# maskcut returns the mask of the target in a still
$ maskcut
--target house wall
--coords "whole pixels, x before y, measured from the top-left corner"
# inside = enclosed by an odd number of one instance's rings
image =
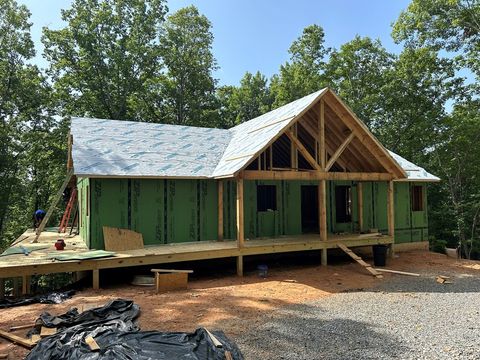
[[[217,185],[215,180],[85,179],[78,182],[80,210],[80,234],[87,242],[91,248],[103,249],[103,235],[102,226],[108,226],[126,228],[142,233],[145,245],[212,240],[217,240]],[[244,209],[245,239],[288,235],[298,235],[302,234],[301,211],[301,185],[318,185],[316,181],[244,181]],[[329,233],[351,232],[358,231],[357,192],[356,181],[329,181],[327,185],[327,221]],[[424,183],[424,211],[412,213],[410,205],[410,187],[413,183],[405,183],[395,183],[394,191],[395,201],[395,234],[397,243],[424,241],[428,239],[426,203],[426,191]],[[388,232],[387,215],[387,182],[363,182],[363,194],[364,230],[375,228],[384,233]],[[223,196],[224,210],[224,239],[236,239],[236,182],[231,180],[225,180]],[[337,185],[352,185],[352,221],[348,223],[337,223],[335,215],[335,192],[333,188]],[[277,211],[257,212],[256,185],[276,185]],[[91,202],[88,216],[87,206],[88,190]]]
[[[88,211],[87,212],[88,207],[90,186],[90,180],[87,178],[82,178],[77,180],[78,201],[79,205],[79,231],[80,235],[85,241],[88,247],[90,245],[90,215]]]

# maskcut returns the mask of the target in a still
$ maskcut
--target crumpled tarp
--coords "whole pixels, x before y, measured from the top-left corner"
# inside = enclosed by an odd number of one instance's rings
[[[27,305],[35,303],[56,304],[61,303],[67,299],[71,298],[76,292],[73,290],[62,292],[54,292],[42,295],[38,295],[30,297],[11,299],[7,299],[7,298],[0,300],[0,308],[7,308],[11,307]]]
[[[238,360],[244,359],[236,345],[229,340],[221,331],[211,331],[222,344],[223,348],[216,348],[206,330],[201,327],[192,333],[149,331],[140,331],[135,322],[140,313],[140,307],[129,300],[118,299],[110,302],[104,306],[78,313],[77,309],[73,309],[60,316],[53,316],[48,313],[43,313],[37,321],[33,333],[39,333],[41,326],[58,328],[56,334],[43,338],[27,356],[25,360],[46,359],[113,360],[158,360],[188,359],[195,360],[225,360],[225,351],[230,351],[233,359]],[[91,351],[85,340],[87,336],[92,336],[100,347],[100,351]]]

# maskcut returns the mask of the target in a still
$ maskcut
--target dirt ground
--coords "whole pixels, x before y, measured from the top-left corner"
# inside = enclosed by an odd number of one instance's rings
[[[372,288],[382,281],[388,281],[393,276],[402,276],[385,273],[384,279],[375,279],[357,264],[343,261],[326,267],[309,265],[271,268],[267,278],[261,278],[254,272],[247,273],[243,278],[218,274],[198,278],[190,281],[188,290],[156,295],[153,288],[128,285],[119,285],[96,291],[90,290],[80,291],[72,298],[61,304],[55,305],[37,304],[1,310],[0,329],[7,329],[11,326],[33,323],[40,313],[45,311],[55,314],[63,313],[72,307],[80,308],[86,304],[100,306],[115,298],[131,299],[140,305],[142,314],[139,319],[141,330],[180,331],[190,332],[199,327],[205,327],[211,330],[222,330],[229,336],[235,337],[248,328],[254,327],[273,312],[282,307],[319,299],[341,292]],[[448,275],[453,273],[480,274],[480,262],[451,259],[444,255],[422,251],[400,253],[393,259],[389,260],[387,268],[424,274]],[[11,359],[23,359],[29,351],[0,338],[0,354],[8,353]],[[23,337],[28,330],[20,330],[14,333]]]

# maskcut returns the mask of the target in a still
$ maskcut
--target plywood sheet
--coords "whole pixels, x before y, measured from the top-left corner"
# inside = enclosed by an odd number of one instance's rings
[[[142,234],[131,230],[104,226],[103,229],[105,250],[110,251],[122,251],[140,249],[144,248],[143,238]]]

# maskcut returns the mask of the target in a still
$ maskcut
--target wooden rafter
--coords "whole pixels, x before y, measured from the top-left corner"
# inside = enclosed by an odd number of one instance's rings
[[[304,171],[292,171],[288,170],[282,171],[268,171],[246,170],[242,173],[245,180],[346,180],[369,181],[388,181],[392,179],[392,174],[388,173],[362,172],[324,172],[320,170]]]
[[[325,171],[329,171],[329,170],[334,164],[344,151],[353,139],[355,137],[355,133],[351,132],[347,137],[341,144],[337,149],[333,155],[331,157],[325,167]]]
[[[288,130],[284,133],[288,136],[292,143],[312,167],[317,170],[320,170],[320,166],[318,164],[308,151],[300,141],[293,133],[291,130]]]
[[[326,164],[325,133],[325,118],[324,113],[325,115],[324,106],[324,101],[322,98],[320,101],[319,128],[319,140],[318,140],[320,148],[320,165],[322,170],[325,171]]]

